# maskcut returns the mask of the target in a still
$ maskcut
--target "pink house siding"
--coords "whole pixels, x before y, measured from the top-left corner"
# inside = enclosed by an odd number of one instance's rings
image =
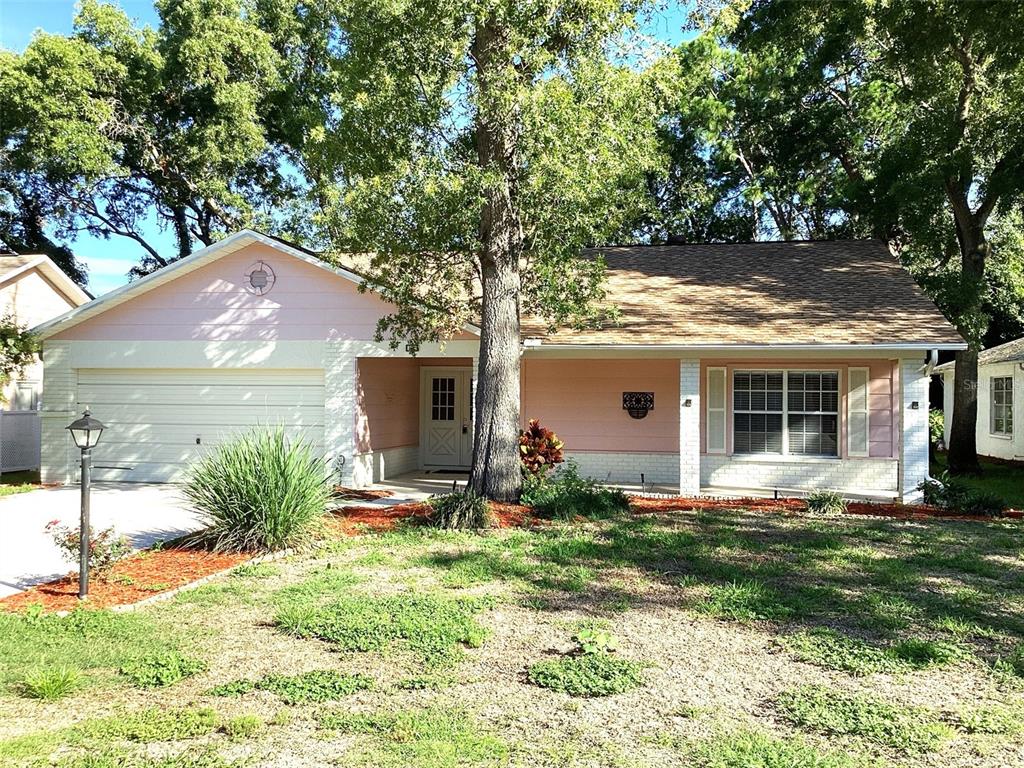
[[[839,456],[847,459],[846,398],[849,367],[869,368],[869,458],[893,458],[898,456],[898,430],[897,391],[898,362],[888,360],[707,360],[701,363],[701,388],[706,387],[708,367],[727,368],[727,431],[726,436],[727,454],[733,453],[732,391],[733,372],[737,370],[760,369],[776,370],[781,369],[838,370],[840,374]],[[706,410],[702,408],[700,419],[701,440],[700,448],[702,455],[707,452],[706,431]]]
[[[373,340],[377,321],[392,311],[392,307],[373,294],[358,292],[356,283],[258,243],[250,245],[130,300],[53,337],[58,340],[273,341],[304,340]],[[258,297],[246,289],[245,274],[249,267],[261,259],[273,269],[277,280],[271,292]]]
[[[557,433],[570,451],[601,451],[621,453],[679,453],[679,360],[642,359],[562,360],[540,360],[523,358],[522,363],[522,418],[524,422],[535,417]],[[642,420],[632,419],[622,408],[623,391],[654,391],[656,407]]]
[[[362,453],[400,447],[419,445],[420,411],[420,367],[471,366],[473,360],[466,358],[359,358],[357,366],[356,451]]]

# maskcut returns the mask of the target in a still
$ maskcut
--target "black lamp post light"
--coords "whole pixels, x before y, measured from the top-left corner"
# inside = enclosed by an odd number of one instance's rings
[[[91,451],[98,443],[105,426],[100,421],[92,417],[87,407],[82,417],[71,423],[67,428],[70,431],[75,444],[81,451],[81,499],[80,544],[79,599],[85,599],[88,594],[90,534],[90,499]]]

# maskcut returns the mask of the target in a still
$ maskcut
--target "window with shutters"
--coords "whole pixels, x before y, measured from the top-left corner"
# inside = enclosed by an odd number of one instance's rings
[[[733,372],[733,451],[738,454],[785,454],[815,456],[838,456],[839,371],[777,371],[743,370]]]

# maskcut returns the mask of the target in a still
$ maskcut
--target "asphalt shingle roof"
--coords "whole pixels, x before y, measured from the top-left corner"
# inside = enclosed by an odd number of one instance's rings
[[[1024,337],[979,352],[979,365],[1019,361],[1024,362]],[[942,372],[954,369],[954,361],[950,361],[934,368],[935,372]]]
[[[607,260],[607,302],[619,307],[619,324],[592,330],[559,329],[550,334],[538,320],[523,319],[523,336],[541,338],[544,344],[625,344],[676,345],[784,344],[963,344],[961,337],[880,240],[851,240],[614,247],[591,250]]]

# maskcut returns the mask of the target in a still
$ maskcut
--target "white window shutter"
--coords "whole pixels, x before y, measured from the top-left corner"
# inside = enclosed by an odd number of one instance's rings
[[[865,457],[869,455],[869,383],[870,377],[868,368],[856,368],[850,367],[848,371],[848,393],[847,404],[848,416],[847,425],[848,447],[848,455],[855,457]]]
[[[726,448],[726,368],[707,368],[707,416],[706,427],[707,453],[725,454]]]

